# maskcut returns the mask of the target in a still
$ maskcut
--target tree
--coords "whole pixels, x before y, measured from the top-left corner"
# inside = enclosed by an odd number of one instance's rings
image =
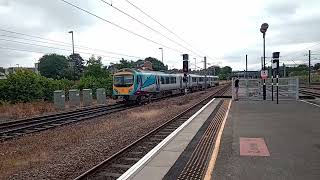
[[[316,70],[320,70],[320,63],[316,63],[314,66],[315,71]]]
[[[81,54],[74,53],[76,54],[71,54],[68,58],[70,69],[69,71],[72,71],[73,69],[73,78],[71,79],[75,80],[79,80],[82,75],[83,75],[84,69],[84,59],[79,55]]]
[[[87,62],[86,65],[88,66],[85,69],[85,77],[91,76],[96,78],[100,78],[105,77],[108,75],[106,70],[103,67],[103,65],[101,61],[102,59],[101,57],[97,57],[97,59],[93,56],[91,56]]]
[[[220,72],[221,68],[218,66],[211,66],[210,68],[209,66],[207,72],[208,70],[208,74],[213,75],[218,75]]]
[[[164,70],[164,71],[168,70],[168,66],[163,64],[162,62],[155,58],[151,57],[147,57],[146,59],[145,57],[145,61],[149,61],[153,64],[152,65],[153,70],[158,71]]]
[[[48,54],[43,56],[39,59],[39,63],[38,67],[40,74],[48,78],[59,79],[63,78],[64,76],[65,71],[68,67],[68,61],[65,56],[61,55],[53,54]]]
[[[232,72],[232,68],[228,66],[226,66],[220,69],[219,78],[225,80],[230,79]]]

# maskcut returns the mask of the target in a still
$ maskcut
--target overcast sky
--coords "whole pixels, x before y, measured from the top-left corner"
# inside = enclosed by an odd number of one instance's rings
[[[101,17],[147,38],[159,44],[154,43],[132,34],[77,9],[59,0],[0,0],[0,66],[8,67],[18,65],[31,67],[45,53],[57,53],[68,55],[72,52],[71,45],[71,36],[67,31],[74,30],[75,45],[79,45],[132,56],[130,57],[76,47],[75,51],[80,53],[84,58],[88,58],[90,54],[103,55],[103,63],[107,65],[122,58],[135,60],[151,56],[161,59],[161,52],[158,47],[164,47],[164,63],[168,64],[170,68],[182,68],[182,53],[189,53],[191,62],[194,68],[194,58],[197,58],[197,66],[203,68],[202,56],[209,56],[208,61],[209,65],[231,66],[234,70],[245,70],[245,54],[248,54],[248,70],[256,70],[260,68],[260,58],[263,54],[262,47],[262,35],[259,30],[262,23],[267,22],[269,26],[266,37],[266,55],[270,56],[273,51],[281,51],[281,61],[293,65],[293,60],[297,63],[305,62],[308,47],[315,52],[320,51],[320,0],[199,0],[195,1],[179,0],[129,0],[175,33],[185,41],[182,41],[162,27],[144,15],[124,0],[113,0],[113,6],[122,10],[178,43],[172,42],[114,9],[100,0],[66,0]],[[12,31],[64,42],[69,44],[48,44],[46,40],[34,38],[6,32],[1,30]],[[53,47],[57,49],[35,46],[31,44]],[[32,43],[30,44],[22,44],[17,42]],[[106,0],[109,4],[112,0]]]

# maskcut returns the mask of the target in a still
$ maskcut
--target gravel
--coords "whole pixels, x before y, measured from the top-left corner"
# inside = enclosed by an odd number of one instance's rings
[[[184,110],[208,95],[208,93],[201,92],[197,92],[188,95],[171,98],[123,111],[114,113],[106,116],[77,123],[48,130],[4,142],[0,142],[0,179],[72,179],[84,172],[105,159],[131,143],[145,134]]]

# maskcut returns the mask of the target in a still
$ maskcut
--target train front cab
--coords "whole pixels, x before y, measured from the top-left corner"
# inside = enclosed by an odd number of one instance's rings
[[[121,100],[130,100],[130,98],[134,93],[134,78],[134,73],[125,71],[126,72],[123,72],[115,73],[113,77],[113,96]]]

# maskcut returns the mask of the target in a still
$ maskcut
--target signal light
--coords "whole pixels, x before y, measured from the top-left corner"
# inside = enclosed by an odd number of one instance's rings
[[[183,71],[184,73],[188,73],[188,68],[189,70],[188,65],[188,61],[183,61]]]

